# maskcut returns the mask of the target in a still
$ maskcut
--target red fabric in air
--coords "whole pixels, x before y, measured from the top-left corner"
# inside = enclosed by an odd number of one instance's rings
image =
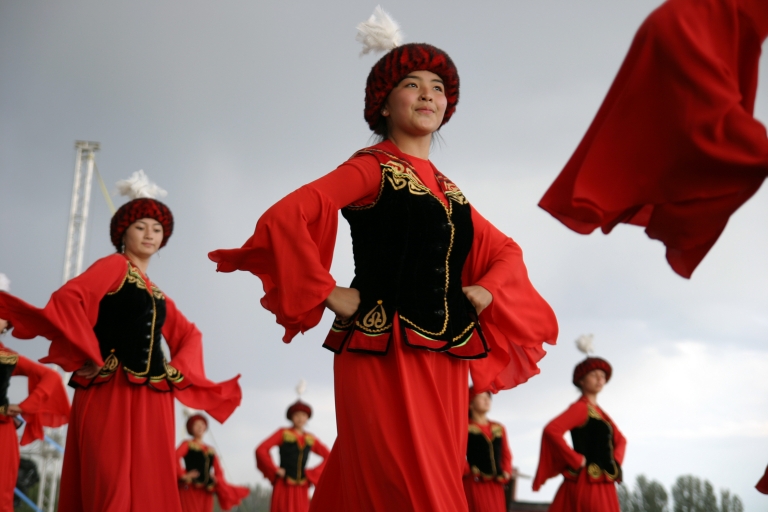
[[[760,492],[764,494],[768,494],[768,466],[763,476],[757,484],[756,489]]]
[[[677,274],[689,278],[724,229],[730,216],[758,190],[768,172],[768,140],[764,126],[753,117],[761,44],[765,37],[768,17],[768,3],[749,0],[668,0],[653,12],[640,27],[612,86],[590,127],[568,163],[538,204],[575,232],[587,234],[599,227],[608,234],[620,221],[644,226],[649,237],[665,243],[667,260]],[[740,4],[754,4],[746,14]]]
[[[486,480],[481,476],[473,475],[468,461],[465,465],[463,481],[464,489],[470,512],[507,512],[504,482],[496,480]],[[506,429],[502,426],[503,431],[501,444],[502,448],[502,458],[499,465],[500,471],[511,475],[513,470],[512,461],[512,455],[508,445]],[[492,426],[495,424],[501,426],[500,424],[490,421],[483,425],[470,420],[470,424],[476,425],[489,441],[493,439]]]
[[[187,474],[182,461],[189,450],[189,444],[191,440],[184,440],[176,450],[177,467],[176,472],[179,482],[179,495],[183,512],[211,512],[213,508],[213,494],[216,494],[221,509],[227,511],[240,504],[242,500],[250,494],[248,487],[232,485],[226,479],[218,455],[214,458],[213,467],[213,474],[215,481],[213,492],[184,483],[180,480]],[[195,442],[205,449],[213,449],[202,443]]]
[[[586,477],[587,473],[583,468],[579,473],[578,478],[574,481],[571,476],[566,474],[569,469],[578,471],[581,466],[584,456],[578,453],[565,442],[564,435],[571,430],[584,424],[588,419],[588,400],[582,396],[563,413],[548,424],[543,431],[539,464],[533,483],[533,490],[537,492],[547,480],[562,473],[566,476],[549,510],[568,512],[578,511],[583,512],[602,510],[618,512],[618,500],[614,482],[589,482]],[[626,439],[609,416],[597,406],[592,406],[612,425],[613,433],[614,458],[620,465],[623,461],[626,447]],[[611,505],[615,500],[615,508]]]
[[[362,355],[344,351],[336,356],[334,367],[338,436],[312,502],[312,511],[415,510],[467,511],[461,480],[466,450],[468,387],[468,370],[477,389],[495,391],[511,388],[540,372],[536,364],[545,354],[542,344],[556,342],[557,324],[553,311],[530,283],[518,245],[472,209],[475,238],[464,268],[463,284],[478,284],[492,292],[493,302],[479,317],[491,350],[489,357],[469,362],[442,354],[407,347],[401,339],[398,325],[393,325],[393,343],[385,356]],[[209,256],[221,271],[247,270],[261,278],[266,293],[261,304],[276,315],[277,321],[287,329],[284,341],[289,342],[297,334],[318,325],[324,310],[323,302],[337,284],[329,272],[334,249],[339,210],[347,205],[369,203],[377,195],[381,182],[381,170],[375,157],[363,155],[354,157],[329,174],[293,192],[273,206],[259,219],[253,236],[239,249],[213,251]],[[437,187],[432,164],[404,155],[388,140],[376,146],[414,164],[418,175],[431,187]],[[431,188],[438,197],[444,195],[441,189]],[[423,162],[430,164],[425,173]]]

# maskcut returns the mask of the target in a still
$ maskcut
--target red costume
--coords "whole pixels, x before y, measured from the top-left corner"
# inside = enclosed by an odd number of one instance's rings
[[[676,273],[688,278],[719,237],[731,215],[758,190],[768,172],[768,140],[764,126],[753,117],[761,44],[768,34],[768,3],[751,0],[667,0],[648,17],[638,31],[627,56],[596,117],[569,162],[541,200],[540,206],[577,233],[587,234],[599,227],[607,234],[621,221],[646,227],[647,235],[666,244],[668,261]]]
[[[220,461],[213,448],[195,440],[184,440],[176,450],[176,456],[178,461],[177,476],[179,480],[179,495],[183,512],[213,512],[213,494],[216,494],[221,509],[226,511],[238,505],[251,492],[247,487],[231,485],[226,481]],[[190,483],[183,480],[189,471],[194,468],[201,474]],[[185,465],[181,464],[181,459],[185,459]]]
[[[757,483],[756,488],[758,491],[764,494],[768,494],[768,468],[767,466],[765,473],[759,482]]]
[[[14,418],[5,414],[8,404],[6,393],[9,376],[26,376],[28,380],[28,397],[18,405],[22,411],[21,415],[26,425],[21,441],[21,446],[44,438],[43,427],[58,427],[67,423],[70,411],[69,401],[60,376],[56,371],[17,354],[0,343],[0,453],[0,512],[14,512],[13,501],[20,459],[19,445]]]
[[[549,508],[550,512],[620,512],[615,482],[621,482],[621,468],[627,441],[607,414],[596,405],[591,404],[583,396],[545,427],[542,439],[540,459],[532,490],[536,491],[549,479],[562,473],[565,478]],[[563,436],[568,430],[572,433],[574,449],[566,443]],[[586,457],[586,466],[581,466]]]
[[[511,474],[513,470],[512,465],[512,455],[508,445],[506,431],[501,424],[490,421],[483,425],[470,420],[469,425],[467,456],[463,481],[466,496],[470,512],[507,512],[504,484],[509,480],[504,474]]]
[[[305,432],[301,434],[292,428],[281,428],[260,444],[256,450],[257,467],[273,485],[270,512],[307,512],[309,508],[309,484],[317,485],[330,452],[327,447],[311,434]],[[276,446],[280,446],[280,467],[285,470],[285,476],[280,478],[277,474],[278,467],[274,463],[269,450]],[[325,460],[315,468],[305,469],[308,455],[310,451],[319,455]]]
[[[537,362],[546,354],[541,345],[556,342],[557,324],[553,311],[530,284],[519,247],[470,207],[457,187],[425,160],[403,155],[393,143],[386,141],[355,156],[328,175],[297,190],[270,208],[259,220],[254,234],[241,249],[214,251],[210,256],[220,271],[248,270],[261,278],[266,293],[261,302],[286,329],[285,342],[318,324],[325,308],[324,301],[337,284],[329,273],[340,208],[350,220],[357,212],[376,210],[385,194],[404,194],[399,198],[443,213],[440,223],[424,230],[425,236],[455,232],[450,215],[466,207],[470,234],[462,272],[449,274],[462,285],[478,284],[491,292],[494,301],[478,317],[464,329],[465,319],[440,306],[432,312],[439,320],[458,317],[458,341],[435,339],[400,311],[387,310],[388,305],[362,288],[360,314],[344,325],[336,322],[325,344],[336,352],[334,371],[338,436],[311,504],[314,511],[440,510],[446,512],[468,510],[462,484],[467,435],[468,372],[478,389],[495,391],[515,387],[539,372]],[[431,258],[434,250],[446,250],[442,242],[420,246],[423,253],[397,259],[401,246],[372,255],[379,258],[381,272],[407,261],[403,273]],[[406,210],[387,216],[371,232],[391,233],[399,227],[423,222],[419,216]],[[357,279],[366,261],[358,258],[358,242],[377,242],[376,238],[353,229]],[[426,303],[446,292],[440,287],[419,290],[408,297]],[[425,272],[449,281],[447,259]],[[419,285],[420,275],[406,284]],[[409,250],[419,250],[418,243],[408,246]]]
[[[6,293],[0,293],[0,318],[11,319],[15,337],[26,339],[39,335],[52,340],[48,356],[40,361],[57,364],[67,371],[74,372],[90,361],[103,368],[91,381],[74,374],[70,383],[75,389],[63,466],[59,510],[97,512],[135,512],[147,510],[181,511],[177,490],[173,397],[192,408],[203,409],[219,421],[224,421],[240,403],[241,393],[237,378],[218,384],[206,379],[203,367],[201,332],[180,313],[171,299],[167,297],[123,255],[115,254],[96,261],[90,268],[55,292],[44,310],[37,309]],[[172,361],[166,362],[159,347],[161,334],[170,349]]]

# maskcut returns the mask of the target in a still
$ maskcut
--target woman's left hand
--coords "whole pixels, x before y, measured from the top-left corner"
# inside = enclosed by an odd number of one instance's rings
[[[87,379],[95,378],[103,368],[92,361],[89,361],[74,373]]]
[[[12,417],[16,417],[22,413],[22,411],[18,404],[9,404],[6,409],[5,414],[7,416]]]
[[[493,297],[489,291],[483,287],[478,285],[472,285],[470,286],[462,287],[462,291],[474,307],[478,315],[491,304]]]

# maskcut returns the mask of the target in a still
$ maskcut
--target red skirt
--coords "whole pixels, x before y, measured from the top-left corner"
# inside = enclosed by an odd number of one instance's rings
[[[618,498],[615,483],[590,483],[587,479],[587,472],[582,469],[576,481],[566,479],[560,486],[548,512],[620,512]]]
[[[144,512],[150,510],[162,510],[166,512],[181,512],[176,473],[173,392],[158,392],[146,386],[130,384],[121,367],[109,382],[75,390],[69,425],[62,473],[59,512]]]
[[[13,504],[14,493],[20,460],[19,447],[19,442],[14,422],[10,417],[2,417],[0,423],[0,512],[13,512],[14,509]]]
[[[181,508],[183,512],[213,512],[213,493],[206,490],[184,485],[179,485],[179,495],[181,503]]]
[[[270,512],[309,512],[309,488],[308,484],[300,485],[292,485],[286,482],[282,479],[277,479],[274,485],[271,500]]]
[[[468,512],[462,481],[467,441],[468,361],[454,358],[445,354],[410,348],[397,338],[392,340],[388,353],[382,356],[344,351],[334,357],[335,394],[338,435],[310,505],[313,512],[370,512],[413,511]],[[396,324],[392,331],[400,332]]]
[[[469,512],[506,512],[507,508],[503,482],[476,480],[471,476],[465,476],[463,480],[465,494],[468,502]]]

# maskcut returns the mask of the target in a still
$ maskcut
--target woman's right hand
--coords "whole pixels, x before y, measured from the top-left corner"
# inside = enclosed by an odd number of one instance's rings
[[[94,378],[98,375],[102,368],[102,366],[98,366],[94,361],[88,361],[78,370],[75,373],[79,376],[89,379]]]
[[[337,285],[325,301],[325,306],[336,314],[337,319],[346,320],[352,316],[358,309],[360,302],[360,294],[358,289],[339,287]]]
[[[4,332],[5,332],[9,325],[9,323],[7,320],[0,318],[0,334]]]
[[[285,469],[281,467],[276,470],[276,476],[280,478],[283,478],[285,475]]]
[[[196,478],[200,475],[199,471],[192,469],[185,474],[184,479],[185,482],[190,483]]]

